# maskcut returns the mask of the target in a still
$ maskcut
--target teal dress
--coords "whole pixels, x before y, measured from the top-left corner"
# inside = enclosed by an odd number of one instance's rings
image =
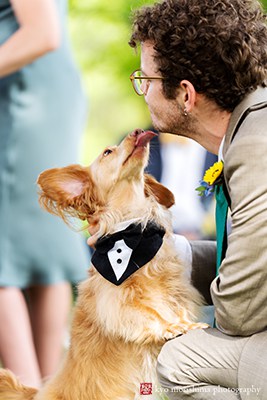
[[[17,72],[0,80],[0,286],[11,286],[26,288],[35,285],[45,285],[68,281],[75,283],[85,278],[89,263],[89,253],[85,240],[80,233],[74,232],[58,218],[39,209],[36,180],[41,171],[49,168],[63,166],[77,162],[79,141],[85,119],[85,99],[81,88],[80,79],[72,59],[64,24],[66,9],[65,1],[58,0],[57,4],[62,22],[62,41],[59,49],[41,58]],[[8,0],[0,0],[0,45],[8,39],[19,27]]]

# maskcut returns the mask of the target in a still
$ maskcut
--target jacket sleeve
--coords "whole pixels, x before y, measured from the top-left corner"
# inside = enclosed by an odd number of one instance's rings
[[[233,141],[225,155],[225,176],[231,200],[231,232],[228,237],[228,246],[225,258],[220,267],[219,275],[213,282],[211,286],[211,292],[214,305],[217,327],[223,332],[230,335],[248,336],[266,329],[267,325],[267,153],[266,110],[257,113],[257,121],[254,116],[246,119]]]
[[[192,241],[190,242],[192,253],[192,264],[191,279],[192,283],[197,290],[201,293],[205,300],[208,305],[213,305],[212,301],[210,289],[211,284],[216,274],[216,242],[212,241],[201,240],[197,241]]]

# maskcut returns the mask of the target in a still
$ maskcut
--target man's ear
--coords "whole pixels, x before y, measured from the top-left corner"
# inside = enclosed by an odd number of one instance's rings
[[[168,208],[170,208],[175,203],[175,199],[173,193],[163,185],[156,180],[155,178],[148,174],[144,174],[145,184],[145,194],[146,196],[153,195],[160,204]]]
[[[196,93],[195,89],[193,85],[190,81],[186,80],[182,80],[180,83],[180,88],[182,91],[182,100],[184,107],[183,107],[185,112],[190,113],[193,109],[195,105],[196,101]]]
[[[95,185],[92,179],[89,168],[86,168],[79,165],[71,165],[63,168],[55,168],[47,170],[41,173],[38,178],[37,183],[40,189],[39,194],[39,202],[44,209],[51,213],[59,216],[66,221],[66,216],[73,216],[84,220],[89,218],[93,214],[99,203],[97,196]]]

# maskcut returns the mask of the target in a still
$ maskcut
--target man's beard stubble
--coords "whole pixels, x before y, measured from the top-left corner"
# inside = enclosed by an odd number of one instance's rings
[[[154,122],[152,116],[152,122],[155,129],[161,133],[167,133],[185,137],[192,139],[197,141],[197,137],[199,136],[197,119],[188,112],[185,116],[184,110],[176,101],[171,107],[171,114],[167,120],[158,118],[158,122]]]

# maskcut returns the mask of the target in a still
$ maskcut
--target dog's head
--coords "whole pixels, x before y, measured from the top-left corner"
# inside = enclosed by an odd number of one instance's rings
[[[72,165],[61,168],[55,168],[47,170],[41,173],[37,182],[40,188],[39,198],[42,206],[49,212],[60,216],[65,220],[67,216],[73,216],[87,221],[91,224],[98,222],[102,215],[108,212],[119,213],[127,218],[135,216],[133,211],[140,212],[144,206],[144,198],[153,197],[159,203],[168,208],[175,203],[173,194],[166,188],[149,175],[143,173],[149,157],[149,143],[155,133],[138,129],[126,137],[119,145],[106,148],[89,167],[83,167],[79,165]]]

